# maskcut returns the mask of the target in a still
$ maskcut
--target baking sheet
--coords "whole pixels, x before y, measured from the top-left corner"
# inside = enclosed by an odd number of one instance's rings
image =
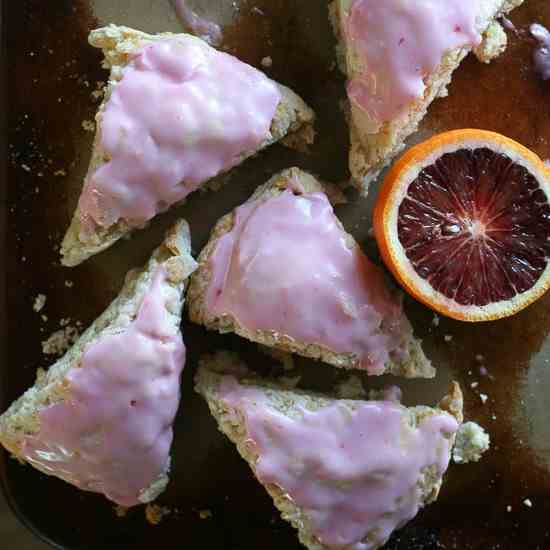
[[[62,0],[5,2],[8,108],[7,253],[4,258],[7,282],[7,359],[1,367],[1,410],[32,383],[37,369],[52,362],[41,354],[41,341],[58,328],[62,318],[88,325],[116,295],[127,270],[144,262],[174,218],[183,216],[191,223],[194,252],[200,251],[215,220],[243,201],[274,172],[296,164],[335,184],[347,180],[347,130],[339,106],[343,96],[343,80],[335,65],[334,42],[328,22],[326,2],[279,0],[190,2],[198,10],[224,24],[224,48],[259,68],[262,57],[271,56],[273,63],[267,74],[298,91],[318,112],[317,142],[307,156],[277,145],[233,171],[219,193],[195,193],[185,205],[153,222],[150,227],[75,269],[60,267],[57,247],[72,214],[89,157],[92,136],[81,124],[93,118],[97,104],[91,94],[105,77],[99,52],[87,46],[86,37],[90,28],[111,22],[133,26],[150,32],[182,29],[167,0],[98,0],[91,2]],[[513,318],[489,324],[469,325],[443,319],[435,327],[433,313],[408,299],[406,309],[440,375],[435,381],[400,381],[407,403],[436,403],[451,379],[459,379],[465,391],[467,416],[489,428],[494,446],[480,464],[450,468],[438,503],[427,508],[388,544],[388,549],[523,549],[550,548],[550,353],[550,295]],[[133,510],[124,518],[117,518],[110,503],[98,495],[86,494],[0,455],[0,473],[11,504],[30,527],[60,548],[173,549],[185,547],[251,548],[300,548],[292,528],[279,519],[269,499],[231,445],[218,431],[203,402],[192,390],[192,377],[199,354],[219,348],[234,349],[261,367],[270,362],[255,346],[234,336],[209,334],[186,321],[183,328],[189,355],[182,382],[182,401],[175,428],[172,480],[160,502],[174,511],[157,526],[146,524],[142,509]],[[488,67],[469,57],[454,76],[449,97],[434,103],[415,140],[450,128],[477,127],[499,131],[527,145],[544,158],[550,158],[550,85],[538,81],[532,71],[527,25],[535,20],[550,25],[550,5],[547,0],[529,0],[511,16],[519,31],[508,31],[508,52]],[[353,201],[336,209],[339,216],[374,260],[377,252],[368,232],[375,187],[367,200]],[[299,359],[303,387],[325,389],[341,376],[332,368]],[[31,306],[39,292],[48,296],[44,310],[36,314]],[[371,388],[383,382],[378,379],[367,383]],[[491,376],[479,374],[483,364]],[[212,516],[200,519],[206,509]],[[483,405],[480,393],[489,396]]]

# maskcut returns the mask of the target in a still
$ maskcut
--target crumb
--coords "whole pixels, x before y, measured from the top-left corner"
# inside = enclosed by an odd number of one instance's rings
[[[47,322],[48,321],[48,317],[46,315],[42,314],[41,317],[41,318],[43,322]]]
[[[43,294],[38,294],[35,299],[33,306],[33,310],[36,312],[40,312],[43,308],[46,302],[46,296]]]
[[[455,445],[453,451],[453,459],[455,463],[460,464],[479,461],[483,454],[489,449],[490,443],[490,437],[481,426],[473,422],[466,422],[460,428],[457,434]]]
[[[148,522],[152,525],[159,525],[165,516],[169,515],[172,511],[167,507],[165,507],[154,504],[148,503],[145,509],[145,515]]]
[[[477,382],[472,382],[470,385],[471,388],[474,389],[478,387],[479,383]]]
[[[301,375],[296,375],[298,376],[288,376],[279,378],[278,381],[284,389],[289,389],[291,390],[295,388],[299,383],[302,377]]]
[[[495,421],[497,420],[497,417],[494,413],[492,416],[492,420]]]
[[[66,174],[65,170],[61,169],[58,170],[54,172],[54,176],[61,177],[68,175]]]
[[[512,506],[508,505],[506,508],[506,510],[509,514],[512,510]]]
[[[126,516],[128,512],[128,508],[125,507],[121,505],[118,505],[114,507],[115,513],[117,517],[122,518]]]
[[[270,347],[258,344],[259,351],[281,363],[284,370],[286,371],[290,371],[295,369],[294,358],[291,353],[280,350]]]
[[[357,375],[351,374],[353,375],[348,376],[337,384],[335,389],[337,397],[344,399],[364,398],[366,395],[366,393],[361,380]]]
[[[261,60],[261,64],[264,68],[268,68],[272,66],[273,62],[271,57],[270,56],[266,56]]]
[[[453,338],[453,336],[449,334],[446,334],[444,337],[445,342],[451,342]]]
[[[488,399],[488,396],[486,394],[482,393],[481,392],[479,396],[481,401],[484,405],[487,401]]]
[[[65,287],[70,288],[72,288],[74,284],[71,280],[65,280]]]
[[[440,323],[440,319],[438,315],[436,314],[434,314],[434,316],[432,320],[432,324],[434,327],[438,327]]]
[[[87,120],[83,120],[82,123],[82,127],[85,131],[94,132],[95,130],[95,124],[93,121]]]
[[[65,326],[65,327],[52,333],[47,340],[42,341],[42,349],[44,354],[60,355],[66,351],[69,347],[75,343],[79,336],[79,332],[77,328],[70,326]]]
[[[30,172],[31,170],[29,166],[25,164],[21,164],[21,168],[27,172]]]
[[[529,508],[532,508],[533,504],[531,500],[527,498],[523,502],[524,505]]]
[[[199,511],[199,515],[200,519],[207,519],[212,517],[212,513],[210,510],[207,509]]]
[[[475,357],[475,359],[476,361],[481,363],[482,361],[483,363],[484,357],[484,356],[480,354],[477,354]]]

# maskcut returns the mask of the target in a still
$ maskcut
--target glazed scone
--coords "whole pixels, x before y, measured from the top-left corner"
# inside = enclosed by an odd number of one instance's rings
[[[166,33],[151,35],[130,28],[111,25],[90,32],[89,44],[103,50],[105,67],[111,71],[103,102],[96,116],[96,133],[90,163],[76,210],[61,247],[62,264],[74,266],[114,244],[120,238],[145,225],[157,214],[184,200],[189,193],[204,186],[215,187],[214,177],[227,171],[274,142],[292,137],[295,143],[309,144],[313,138],[313,112],[294,92],[266,77],[263,73],[231,56],[216,50],[200,39],[190,35]]]
[[[376,179],[382,169],[403,149],[406,138],[415,132],[433,100],[445,96],[454,71],[472,49],[481,62],[489,62],[506,48],[506,35],[496,19],[522,4],[523,0],[421,0],[417,2],[404,2],[400,0],[333,0],[330,7],[331,18],[339,44],[338,49],[339,63],[348,78],[349,121],[351,146],[349,160],[352,182],[362,194],[367,194],[370,183]]]
[[[154,500],[164,489],[168,481],[172,427],[179,403],[180,374],[185,362],[185,348],[180,330],[181,315],[187,278],[197,265],[190,253],[190,236],[187,222],[181,221],[168,233],[164,242],[154,253],[144,269],[130,272],[119,295],[106,310],[84,333],[69,351],[45,372],[39,371],[35,385],[16,401],[0,418],[0,443],[18,459],[27,462],[43,472],[60,478],[84,490],[101,493],[118,504],[127,507]]]
[[[336,217],[322,185],[312,176],[296,168],[291,168],[273,177],[264,185],[259,187],[249,200],[218,222],[199,258],[199,267],[191,279],[188,297],[190,319],[220,332],[234,332],[254,342],[320,360],[340,368],[358,368],[375,375],[390,373],[410,377],[434,377],[435,371],[425,356],[402,309],[401,295],[391,290],[381,269],[370,262]]]
[[[203,359],[196,375],[196,389],[205,399],[220,429],[235,445],[273,500],[282,517],[297,529],[300,541],[310,550],[320,550],[337,548],[374,550],[381,547],[395,530],[414,518],[420,509],[437,498],[449,461],[455,435],[462,421],[462,395],[458,384],[453,383],[450,392],[436,408],[424,407],[406,408],[396,401],[372,401],[334,398],[326,395],[282,388],[274,381],[265,381],[255,376],[233,355],[221,353]]]

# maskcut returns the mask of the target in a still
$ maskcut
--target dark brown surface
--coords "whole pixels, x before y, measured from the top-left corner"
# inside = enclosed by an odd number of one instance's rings
[[[165,2],[148,0],[79,2],[66,0],[4,2],[7,26],[8,94],[8,251],[5,257],[9,324],[5,339],[8,355],[1,367],[1,411],[33,382],[37,366],[47,366],[52,360],[42,356],[40,341],[58,328],[61,317],[90,323],[115,295],[126,271],[144,260],[176,213],[190,220],[195,252],[200,250],[214,221],[244,199],[276,170],[296,164],[334,182],[346,180],[347,131],[338,105],[344,82],[336,69],[325,3],[266,0],[240,3],[240,14],[226,31],[226,47],[257,66],[267,54],[274,60],[269,73],[302,94],[319,113],[318,141],[308,156],[276,146],[234,171],[227,185],[216,194],[196,193],[183,208],[153,223],[152,227],[77,268],[60,268],[56,248],[67,225],[87,163],[92,136],[80,127],[83,120],[92,118],[97,105],[90,96],[98,80],[105,80],[98,53],[86,45],[87,31],[99,21],[138,25],[149,31],[179,29]],[[489,324],[468,325],[442,319],[438,327],[432,325],[433,313],[409,301],[407,306],[416,330],[440,373],[438,380],[402,382],[408,401],[435,402],[453,376],[465,385],[467,416],[484,424],[491,432],[494,447],[480,464],[450,468],[440,499],[391,540],[388,549],[429,550],[438,548],[519,550],[550,548],[550,346],[546,339],[550,326],[550,295],[513,318]],[[232,446],[218,431],[203,402],[192,390],[192,377],[199,354],[222,346],[244,352],[250,359],[265,362],[252,345],[234,337],[209,334],[186,321],[183,328],[190,356],[182,379],[182,403],[176,423],[172,480],[160,502],[178,510],[156,527],[147,524],[139,507],[120,520],[109,503],[100,496],[83,493],[58,480],[47,477],[0,454],[0,474],[10,502],[22,520],[43,537],[65,548],[128,549],[217,547],[226,549],[299,548],[293,529],[279,519],[270,501]],[[529,0],[512,16],[520,35],[509,32],[510,46],[505,55],[488,67],[469,57],[456,74],[448,98],[436,102],[416,139],[440,130],[470,126],[502,131],[550,159],[550,85],[539,82],[533,74],[526,28],[534,20],[550,25],[550,7],[547,0]],[[338,207],[338,214],[374,258],[375,249],[367,234],[375,189],[368,200]],[[331,367],[299,361],[305,370],[303,387],[327,387],[338,375]],[[31,309],[36,294],[46,293],[45,322]],[[224,18],[231,14],[230,3],[209,2]],[[200,520],[199,510],[210,509],[213,517]],[[486,366],[491,376],[479,375],[480,364]],[[490,396],[482,406],[479,391]],[[525,497],[534,503],[531,509],[523,504]]]

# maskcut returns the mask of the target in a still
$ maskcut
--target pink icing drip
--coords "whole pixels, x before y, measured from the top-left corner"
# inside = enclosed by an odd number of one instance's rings
[[[162,40],[145,47],[135,55],[124,71],[121,81],[115,86],[102,114],[101,145],[111,159],[98,168],[86,182],[78,206],[85,231],[97,224],[108,227],[123,218],[132,225],[140,225],[185,197],[202,183],[238,163],[242,155],[253,152],[269,135],[270,125],[281,96],[277,86],[260,72],[231,56],[211,48],[198,39],[189,37]]]
[[[206,306],[215,315],[231,314],[247,329],[271,330],[305,342],[319,344],[339,352],[356,354],[363,368],[374,374],[380,374],[389,359],[401,360],[408,355],[407,346],[411,336],[411,329],[403,314],[400,300],[392,296],[385,285],[383,273],[367,259],[357,246],[350,250],[346,243],[346,236],[339,226],[331,206],[324,194],[314,193],[297,196],[288,190],[266,202],[251,202],[237,208],[234,228],[221,237],[211,258],[212,278],[206,292]]]
[[[354,0],[344,29],[350,46],[359,54],[363,70],[361,75],[354,76],[348,85],[348,94],[351,100],[365,110],[374,118],[382,122],[393,119],[410,103],[423,97],[425,89],[424,79],[438,67],[445,53],[457,48],[474,46],[480,43],[481,37],[476,28],[476,16],[479,6],[479,0],[421,0],[412,2],[401,0]]]
[[[230,406],[244,415],[249,443],[259,456],[254,471],[261,482],[278,486],[303,510],[310,521],[315,534],[326,547],[365,550],[377,548],[386,541],[394,530],[402,526],[416,515],[422,503],[421,492],[418,483],[424,470],[435,464],[437,476],[442,476],[448,467],[451,435],[458,430],[458,422],[448,414],[437,414],[424,419],[414,428],[408,423],[404,407],[397,403],[380,401],[358,402],[353,412],[342,403],[335,403],[314,412],[301,408],[291,419],[273,408],[257,388],[239,385],[233,376],[225,376],[220,389],[221,398]],[[367,534],[374,532],[376,540],[364,540]]]
[[[121,505],[128,506],[139,504],[140,493],[166,471],[169,465],[169,453],[173,435],[172,426],[179,403],[179,377],[185,361],[185,348],[179,329],[168,319],[161,287],[166,278],[165,269],[159,268],[140,308],[137,318],[122,332],[101,338],[85,350],[80,367],[73,367],[66,377],[70,388],[70,399],[50,406],[40,412],[40,432],[25,439],[23,453],[26,459],[41,470],[65,480],[82,489],[101,493]]]
[[[533,57],[536,72],[540,75],[543,80],[550,80],[550,32],[543,26],[539,24],[532,24],[530,27],[530,34],[537,40],[538,45],[534,52]]]
[[[173,5],[177,15],[184,27],[197,36],[214,46],[221,44],[222,40],[222,32],[220,26],[214,22],[202,18],[187,5],[187,0],[172,0]]]

